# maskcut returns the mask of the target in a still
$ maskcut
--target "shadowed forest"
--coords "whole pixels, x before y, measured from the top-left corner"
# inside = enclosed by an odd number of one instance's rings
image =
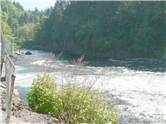
[[[8,1],[2,1],[2,12],[1,17],[3,21],[2,28],[5,35],[6,40],[15,42],[14,43],[18,46],[45,50],[55,52],[62,52],[67,53],[73,55],[84,55],[88,57],[111,58],[116,58],[120,59],[127,58],[159,58],[164,59],[166,50],[165,33],[166,24],[165,23],[165,2],[121,2],[123,1],[115,2],[88,2],[60,1],[56,2],[55,6],[46,10],[40,11],[37,8],[33,11],[25,11],[21,5],[17,2],[12,3]]]

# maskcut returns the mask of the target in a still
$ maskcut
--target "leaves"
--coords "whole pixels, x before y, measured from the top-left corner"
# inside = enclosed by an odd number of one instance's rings
[[[140,57],[147,58],[161,58],[164,52],[164,49],[166,45],[164,41],[165,37],[165,21],[164,17],[165,13],[165,5],[162,1],[158,2],[133,2],[123,1],[113,2],[109,1],[105,2],[87,1],[82,2],[76,1],[72,1],[68,2],[57,2],[51,14],[41,30],[41,34],[39,38],[37,37],[38,42],[36,43],[41,43],[41,49],[45,49],[56,51],[62,51],[67,52],[73,54],[84,54],[87,56],[103,57],[126,58]],[[38,40],[41,36],[43,40]],[[42,47],[44,43],[44,48]],[[40,34],[40,31],[37,33]]]
[[[30,107],[32,110],[40,113],[49,114],[53,116],[57,116],[59,112],[59,109],[61,105],[61,103],[57,96],[55,82],[49,75],[43,74],[45,75],[39,76],[38,77],[38,78],[33,80],[32,88],[31,90],[28,94],[28,103]]]
[[[89,123],[104,124],[109,122],[112,124],[117,124],[117,111],[114,109],[110,109],[109,110],[108,105],[100,95],[95,91],[89,90],[84,87],[76,87],[75,85],[71,85],[71,84],[65,86],[61,89],[57,91],[54,80],[48,75],[44,74],[45,75],[40,76],[36,79],[33,80],[33,84],[31,90],[28,94],[28,103],[31,109],[34,111],[41,113],[49,114],[56,117],[62,122],[68,124],[85,123]]]

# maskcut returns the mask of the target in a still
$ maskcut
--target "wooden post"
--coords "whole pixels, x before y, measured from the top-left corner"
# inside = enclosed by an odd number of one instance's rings
[[[2,76],[2,72],[4,60],[1,56],[1,65],[0,74],[0,78]],[[1,55],[2,57],[2,54]]]
[[[10,90],[10,78],[9,74],[10,76],[10,71],[8,66],[9,66],[8,58],[6,58],[5,67],[6,65],[5,71],[6,75],[5,73],[6,81],[6,117],[5,118],[6,124],[9,124],[10,117],[9,110],[9,104]]]
[[[7,116],[8,117],[7,120],[7,124],[9,124],[10,119],[11,115],[12,103],[12,98],[14,89],[14,85],[15,79],[16,76],[12,74],[11,77],[11,84],[10,89],[9,96],[8,100],[9,99],[8,107],[8,111]]]
[[[0,78],[2,74],[3,65],[4,61],[4,44],[2,32],[1,33],[1,67]]]
[[[11,57],[6,56],[6,64],[5,62],[6,70],[6,86],[7,84],[6,89],[6,123],[9,124],[11,112],[12,100],[12,96],[14,88],[14,84],[15,78],[14,73],[15,69],[13,64],[10,58]]]
[[[2,42],[1,47],[1,62],[0,77],[3,75],[1,74],[5,72],[5,79],[6,79],[5,81],[6,85],[5,89],[6,91],[5,106],[5,120],[6,124],[9,124],[10,120],[11,113],[12,103],[12,97],[14,89],[14,85],[15,79],[16,76],[14,75],[15,69],[14,63],[13,62],[11,58],[10,57],[12,51],[10,51],[14,49],[9,47],[11,46],[7,46],[7,44],[4,44],[2,31],[1,33],[1,44]]]

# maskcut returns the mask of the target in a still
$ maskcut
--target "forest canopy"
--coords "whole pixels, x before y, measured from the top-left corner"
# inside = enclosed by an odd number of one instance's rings
[[[26,11],[17,3],[9,3],[13,5],[7,7],[12,10],[6,12],[4,3],[2,1],[2,6],[3,16],[7,16],[3,20],[3,25],[7,24],[10,26],[5,26],[8,31],[3,30],[9,34],[12,32],[19,39],[15,40],[23,42],[24,47],[28,46],[28,47],[51,51],[54,52],[62,52],[74,55],[83,55],[90,57],[101,57],[124,58],[166,58],[166,35],[165,37],[166,29],[166,23],[165,19],[166,13],[166,9],[165,2],[160,1],[156,2],[146,2],[140,1],[136,2],[122,1],[109,1],[105,2],[97,1],[86,1],[82,2],[78,1],[57,1],[54,7],[42,12],[37,10],[33,11]],[[12,11],[16,14],[11,14]],[[11,31],[7,29],[10,27]],[[12,17],[13,21],[10,21]],[[15,27],[17,30],[16,32]]]
[[[32,11],[32,10],[25,11],[23,7],[17,2],[12,2],[8,0],[3,0],[5,1],[1,1],[1,11],[0,16],[1,14],[1,26],[4,36],[5,41],[9,42],[13,42],[18,45],[21,45],[26,42],[32,41],[34,38],[35,33],[35,29],[36,25],[40,22],[41,19],[47,17],[49,14],[52,8],[43,11],[39,11],[36,7],[36,9]]]
[[[57,2],[51,14],[44,24],[41,29],[37,34],[36,40],[37,44],[45,47],[42,49],[46,49],[54,51],[60,51],[67,52],[73,54],[84,54],[88,56],[106,57],[121,58],[131,58],[135,57],[148,58],[162,58],[166,50],[166,46],[165,35],[166,31],[165,16],[165,12],[166,7],[164,2],[121,2],[123,1],[115,2],[80,2],[72,1],[70,2]]]

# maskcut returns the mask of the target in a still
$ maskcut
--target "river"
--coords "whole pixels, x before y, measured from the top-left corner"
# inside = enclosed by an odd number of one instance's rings
[[[23,98],[25,103],[26,103],[25,97],[30,88],[32,83],[32,79],[43,72],[47,72],[56,78],[56,82],[59,88],[69,82],[74,82],[78,85],[83,85],[88,86],[93,85],[93,89],[98,89],[107,101],[116,105],[120,114],[120,123],[123,124],[166,124],[166,73],[164,63],[159,63],[154,60],[135,59],[129,60],[116,60],[110,59],[106,61],[107,62],[98,60],[89,61],[86,66],[82,66],[78,64],[74,64],[66,58],[52,57],[49,52],[44,52],[36,50],[32,50],[32,55],[19,55],[16,60],[16,82],[15,86],[19,91]]]

